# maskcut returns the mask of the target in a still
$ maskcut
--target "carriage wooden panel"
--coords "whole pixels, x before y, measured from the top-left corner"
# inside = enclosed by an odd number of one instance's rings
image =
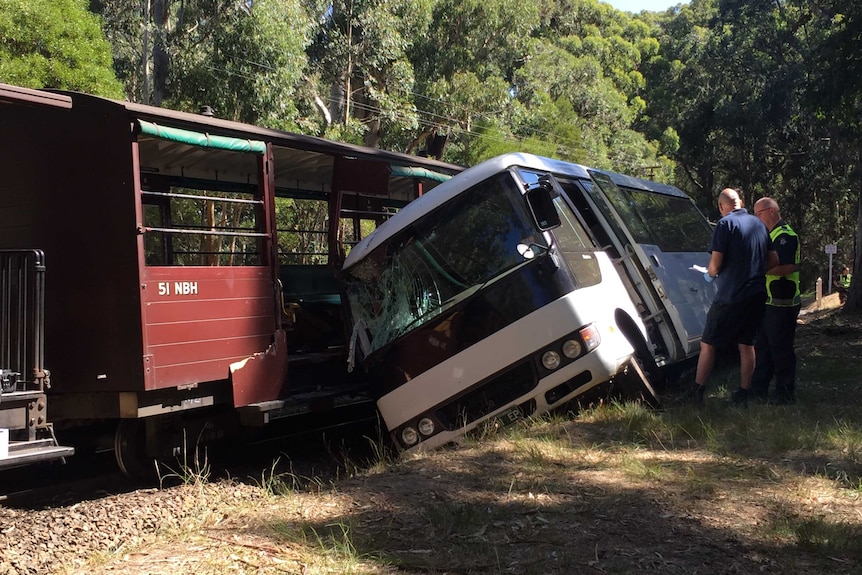
[[[268,267],[186,267],[164,268],[145,267],[142,271],[142,312],[144,336],[144,354],[148,361],[147,390],[228,378],[231,363],[265,351],[272,341],[278,316],[273,284]]]

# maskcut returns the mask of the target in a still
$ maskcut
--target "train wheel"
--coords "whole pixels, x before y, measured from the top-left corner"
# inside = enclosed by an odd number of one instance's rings
[[[115,458],[119,467],[123,474],[132,479],[145,481],[155,479],[156,473],[154,458],[147,456],[146,426],[144,420],[130,419],[120,420],[115,434],[114,445]]]

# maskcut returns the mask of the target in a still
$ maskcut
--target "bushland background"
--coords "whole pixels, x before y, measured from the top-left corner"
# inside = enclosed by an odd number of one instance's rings
[[[39,88],[70,89],[193,112],[210,105],[219,117],[394,150],[427,154],[467,166],[506,151],[525,151],[674,184],[689,193],[708,217],[717,218],[715,195],[724,187],[739,188],[748,206],[764,194],[778,198],[784,215],[802,238],[802,288],[811,291],[818,276],[831,283],[824,245],[837,245],[836,266],[847,263],[862,278],[862,262],[854,247],[862,244],[860,197],[862,185],[862,3],[837,0],[693,0],[662,12],[626,13],[594,0],[143,0],[0,0],[0,82]],[[862,310],[862,287],[853,286],[848,307]]]

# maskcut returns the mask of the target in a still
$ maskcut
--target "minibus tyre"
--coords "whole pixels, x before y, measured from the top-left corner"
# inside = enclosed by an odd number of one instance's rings
[[[641,360],[636,353],[629,361],[626,367],[625,386],[627,395],[633,396],[636,399],[642,401],[651,408],[658,409],[662,406],[659,397],[650,381],[646,371],[643,367]]]
[[[630,316],[621,310],[618,310],[615,318],[619,327],[630,344],[634,348],[635,352],[634,356],[637,360],[642,370],[645,374],[654,393],[656,389],[661,389],[665,387],[667,383],[666,377],[662,369],[657,365],[648,345],[642,334],[633,321]]]

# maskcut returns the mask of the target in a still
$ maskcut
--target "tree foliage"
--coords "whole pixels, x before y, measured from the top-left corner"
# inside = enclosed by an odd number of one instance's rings
[[[314,124],[305,118],[313,113],[313,102],[301,107],[296,96],[302,87],[306,66],[305,49],[309,42],[312,24],[305,8],[298,0],[101,0],[93,6],[104,17],[106,32],[112,43],[119,73],[125,82],[127,97],[133,100],[196,112],[202,106],[211,106],[217,115],[239,121],[277,127],[299,129]]]
[[[811,289],[819,276],[829,285],[822,245],[837,244],[839,263],[854,262],[855,277],[862,277],[862,263],[855,247],[862,244],[862,146],[862,4],[830,0],[692,0],[661,13],[625,14],[598,0],[300,0],[90,0],[91,10],[100,15],[113,51],[114,67],[130,99],[196,111],[199,105],[212,105],[219,116],[401,151],[439,153],[447,160],[470,165],[505,151],[528,151],[673,183],[691,193],[705,213],[714,218],[716,193],[725,186],[739,187],[748,206],[763,195],[774,196],[803,241],[802,289]],[[111,66],[95,18],[82,12],[82,0],[0,0],[0,79],[34,87],[55,86],[111,94],[112,86],[94,72]],[[862,281],[852,286],[849,307],[862,309]]]
[[[112,69],[111,48],[102,31],[99,19],[88,11],[85,0],[0,0],[0,81],[32,88],[47,87],[87,92],[110,97],[122,97],[122,88]]]
[[[426,40],[418,42],[411,56],[419,78],[420,93],[431,96],[427,104],[429,130],[447,130],[450,136],[450,159],[468,164],[485,158],[485,150],[494,151],[511,146],[488,146],[489,133],[512,143],[514,147],[549,150],[557,157],[637,173],[646,166],[661,166],[659,142],[650,142],[631,127],[645,106],[638,92],[644,88],[644,79],[639,70],[643,58],[659,48],[646,25],[595,0],[568,0],[557,2],[498,0],[491,2],[461,2],[438,0]]]
[[[853,227],[856,223],[859,184],[857,148],[837,113],[844,96],[823,97],[829,80],[835,82],[845,71],[830,48],[830,61],[836,62],[830,74],[822,59],[824,47],[835,41],[836,19],[844,23],[846,17],[827,5],[789,0],[694,0],[688,5],[655,18],[661,50],[645,66],[647,111],[639,125],[649,137],[659,138],[659,132],[672,126],[679,136],[679,145],[673,157],[677,164],[677,182],[696,197],[703,210],[717,217],[714,200],[719,189],[729,186],[740,189],[748,206],[766,194],[779,200],[783,215],[802,236],[802,289],[812,289],[817,276],[830,283],[823,247],[827,242],[839,245],[839,258],[854,258]],[[851,55],[852,42],[842,41],[838,43]]]
[[[354,125],[353,133],[361,137],[364,145],[394,148],[403,147],[417,130],[419,123],[414,101],[414,68],[406,56],[415,38],[422,35],[430,20],[430,0],[403,2],[396,0],[333,0],[320,15],[314,41],[309,50],[310,65],[319,83],[319,92],[330,94],[327,107],[334,123],[346,127]]]
[[[213,106],[216,114],[233,120],[276,127],[297,127],[299,113],[294,98],[306,67],[305,48],[309,41],[310,22],[301,6],[296,2],[276,0],[257,0],[253,2],[187,2],[183,13],[176,13],[176,26],[170,35],[171,67],[167,84],[169,100],[177,107],[188,109],[203,105]]]

